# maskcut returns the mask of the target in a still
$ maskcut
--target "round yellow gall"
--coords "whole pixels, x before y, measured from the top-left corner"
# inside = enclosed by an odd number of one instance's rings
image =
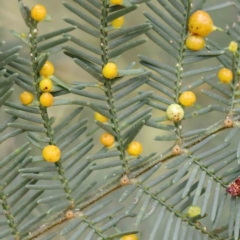
[[[104,116],[97,112],[96,111],[94,116],[95,120],[96,120],[100,122],[104,123],[108,121],[108,118]]]
[[[139,156],[137,155],[141,154],[142,150],[143,150],[142,148],[142,144],[140,142],[134,141],[130,143],[127,149],[128,154],[134,156]]]
[[[40,104],[45,107],[50,107],[53,103],[54,99],[52,95],[53,94],[51,94],[48,92],[44,92],[43,94],[42,92],[42,96],[41,94],[39,101],[40,99]]]
[[[41,91],[46,92],[51,92],[51,91],[53,87],[52,80],[48,78],[44,78],[40,81],[39,85],[39,89],[40,87]]]
[[[114,19],[111,23],[113,27],[118,28],[119,28],[123,25],[124,21],[124,16],[121,16],[121,17]]]
[[[176,122],[177,122],[181,121],[184,116],[184,112],[181,106],[177,104],[171,104],[167,109],[166,114],[169,120]]]
[[[119,240],[138,240],[138,238],[136,234],[132,234],[124,236]]]
[[[105,133],[100,136],[100,141],[103,145],[107,147],[111,147],[114,143],[115,139],[114,138],[111,134],[107,133]]]
[[[196,97],[194,93],[190,91],[185,91],[187,92],[184,92],[180,95],[179,100],[180,104],[186,107],[192,106],[196,101]]]
[[[46,16],[47,12],[45,7],[42,5],[38,4],[34,6],[31,10],[31,16],[34,20],[38,21],[42,21]]]
[[[213,31],[217,29],[216,28],[213,24],[213,22],[210,16],[207,12],[200,10],[199,10],[195,12],[190,16],[188,24],[188,31],[192,33],[202,37],[206,37],[208,35]]]
[[[205,45],[205,41],[203,37],[196,35],[189,35],[186,40],[186,44],[187,48],[191,50],[198,51],[202,49],[202,47],[203,49]]]
[[[60,160],[61,156],[61,152],[59,148],[57,146],[53,145],[49,145],[45,147],[44,148],[42,152],[42,155],[45,161],[46,160],[48,162],[56,162]]]
[[[231,82],[233,78],[233,74],[231,70],[227,68],[223,68],[219,70],[218,75],[219,80],[223,83],[227,84]]]
[[[20,100],[22,104],[27,105],[33,102],[34,96],[32,93],[28,92],[24,91],[26,92],[21,93],[20,96]]]
[[[190,206],[188,210],[187,215],[191,218],[192,218],[201,214],[201,208],[198,206]]]
[[[113,4],[117,5],[121,5],[123,0],[110,0],[110,3]]]
[[[52,63],[50,61],[46,61],[46,63],[45,63],[40,71],[40,75],[44,77],[48,77],[52,75],[53,75],[54,71],[54,67]]]
[[[103,67],[102,72],[103,76],[108,79],[112,79],[116,77],[117,77],[118,73],[118,71],[117,67],[115,63],[110,62],[108,63]]]

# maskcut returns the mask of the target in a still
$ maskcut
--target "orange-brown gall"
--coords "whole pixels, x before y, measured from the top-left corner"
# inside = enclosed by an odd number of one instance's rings
[[[73,211],[69,210],[67,211],[66,211],[65,215],[66,219],[70,219],[74,217],[75,216]]]
[[[120,184],[123,186],[129,185],[130,183],[130,181],[127,175],[124,175],[120,180]]]
[[[175,145],[172,149],[172,154],[175,155],[180,155],[182,152],[181,147],[179,145]]]
[[[232,119],[228,117],[224,120],[224,126],[228,128],[233,127],[234,123]]]

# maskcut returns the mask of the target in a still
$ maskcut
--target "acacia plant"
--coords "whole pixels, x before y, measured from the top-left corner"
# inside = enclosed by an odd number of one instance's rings
[[[54,4],[63,4],[67,17],[63,19],[70,26],[62,29],[54,29],[43,35],[37,27],[50,19],[52,9],[46,9],[43,5],[26,6],[23,0],[17,0],[25,26],[27,34],[11,30],[12,35],[17,38],[15,46],[7,48],[1,45],[0,62],[0,102],[1,110],[0,141],[2,148],[0,156],[0,239],[30,240],[35,239],[47,240],[54,239],[112,239],[133,240],[139,239],[174,240],[240,239],[239,233],[240,221],[239,183],[240,159],[239,123],[240,111],[239,89],[240,59],[238,48],[240,26],[238,22],[229,25],[224,31],[215,27],[210,16],[215,10],[224,12],[225,10],[240,11],[240,0],[204,7],[206,0],[154,0],[68,0]],[[73,82],[62,80],[51,56],[60,51],[65,62],[70,61],[89,75],[89,80],[77,75]],[[119,62],[125,53],[137,47],[139,53],[147,38],[155,52],[163,52],[161,60],[140,54],[135,59],[141,63],[141,68],[134,68],[134,63],[126,62],[121,68]],[[146,7],[145,22],[130,26],[124,25],[124,16],[133,14],[140,4]],[[224,46],[210,39],[213,29],[219,37],[229,36]],[[53,115],[52,111],[56,106],[67,113],[63,119]],[[153,130],[152,142],[147,143],[139,134]],[[86,117],[85,111],[91,111],[91,117],[96,119],[93,126]],[[155,146],[156,152],[148,152],[149,145]],[[10,147],[10,152],[2,150],[4,146]],[[28,55],[19,52],[23,47]],[[83,33],[88,36],[85,41],[82,37]],[[14,98],[21,88],[21,95]],[[6,4],[18,4],[15,0]],[[201,107],[198,100],[204,98]],[[15,138],[18,145],[12,144]],[[99,133],[102,134],[99,145]]]

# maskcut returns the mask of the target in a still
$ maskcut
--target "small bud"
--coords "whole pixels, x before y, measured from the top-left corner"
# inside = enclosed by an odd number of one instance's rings
[[[224,121],[224,126],[228,128],[233,127],[233,120],[231,118],[227,117]]]
[[[179,145],[175,145],[172,149],[172,154],[175,155],[180,155],[182,152],[181,147]]]
[[[66,219],[70,219],[74,217],[74,212],[70,210],[68,210],[65,214]]]
[[[238,47],[238,43],[234,41],[231,41],[229,45],[228,50],[234,53],[237,51]]]
[[[201,214],[201,208],[198,206],[190,206],[188,210],[187,215],[191,218],[192,218]]]
[[[27,34],[22,32],[21,34],[20,32],[20,37],[23,38],[27,38]]]
[[[130,183],[130,181],[127,175],[124,175],[120,180],[120,184],[123,186],[129,185]]]

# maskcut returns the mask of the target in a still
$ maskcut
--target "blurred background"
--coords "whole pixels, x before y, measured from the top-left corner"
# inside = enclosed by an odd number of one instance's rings
[[[7,41],[2,49],[4,50],[16,45],[24,45],[20,53],[22,57],[29,57],[29,50],[21,41],[10,34],[10,29],[20,33],[28,33],[28,29],[25,24],[20,14],[17,1],[8,1],[0,0],[0,40]],[[57,0],[52,1],[46,0],[37,1],[35,0],[24,0],[24,4],[30,8],[38,3],[44,5],[54,21],[50,22],[41,22],[38,29],[40,35],[55,30],[70,26],[62,20],[65,16],[80,21],[80,19],[76,17],[62,5],[61,1]],[[64,82],[69,83],[78,81],[83,82],[96,82],[93,78],[79,67],[70,59],[61,52],[59,52],[50,56],[50,61],[54,63],[55,69],[55,75]],[[145,44],[137,47],[123,54],[117,61],[118,66],[123,69],[132,62],[136,62],[135,68],[142,67],[138,62],[137,54],[141,54],[146,55],[154,59],[174,66],[175,62],[165,51],[161,49],[150,40]],[[160,130],[144,127],[137,137],[136,141],[140,141],[143,145],[143,155],[147,155],[151,152],[161,153],[173,144],[173,142],[162,143],[154,141],[154,137],[165,133]],[[238,21],[237,11],[232,6],[222,10],[217,10],[210,13],[215,25],[223,29],[228,25],[231,26],[233,22]],[[207,120],[205,116],[201,116],[192,120],[183,122],[184,132],[197,127],[201,124],[201,127],[206,127],[218,120],[223,114],[214,112],[209,114]],[[145,18],[142,13],[145,11],[151,12],[145,4],[141,4],[135,12],[125,16],[125,22],[123,27],[130,26],[145,22]],[[24,134],[13,139],[9,139],[0,145],[0,159],[11,153],[12,149],[15,149],[26,141]],[[55,107],[48,109],[50,116],[57,116],[57,123],[67,116],[76,106],[70,107]],[[210,34],[209,39],[216,41],[222,48],[227,47],[231,40],[226,33],[217,31]],[[86,107],[80,116],[89,119],[87,132],[93,130],[96,126],[94,122],[94,112]],[[200,93],[200,88],[198,88],[194,91],[197,97],[197,104],[201,106],[206,106],[210,104],[214,104],[214,101]],[[82,39],[95,46],[99,46],[98,39],[91,38],[78,29],[70,33]],[[216,59],[212,59],[185,67],[184,70],[188,70],[194,67],[199,67],[216,66],[221,64]],[[99,129],[93,136],[95,145],[90,154],[94,154],[101,146],[99,142],[99,138],[103,131]],[[19,102],[19,94],[23,91],[16,85],[15,92],[11,97],[11,101]],[[205,7],[225,2],[225,0],[210,0],[206,2]],[[120,225],[122,229],[135,229],[127,222],[122,221]],[[196,75],[193,79],[187,78],[184,84],[189,84],[203,75]],[[0,119],[2,120],[7,118],[4,112],[4,108],[0,108]],[[149,221],[144,224],[144,232],[151,228],[152,223]],[[165,114],[154,109],[153,116],[156,117]],[[31,155],[40,154],[39,149],[33,149]],[[75,96],[68,94],[67,99],[75,98],[79,100],[79,96]],[[100,178],[97,172],[92,174],[92,178]],[[114,198],[118,198],[122,193],[122,191],[115,194]],[[152,90],[147,86],[143,86],[141,90]],[[37,214],[43,210],[40,208],[33,213]],[[165,171],[163,166],[157,175]],[[211,87],[203,85],[201,88],[209,89]],[[148,238],[143,233],[141,240]],[[67,1],[75,6],[78,6],[72,1]],[[160,7],[156,0],[151,1]],[[215,140],[221,142],[221,138]],[[71,45],[71,43],[66,43],[66,45]],[[83,24],[88,24],[82,21]],[[146,36],[141,37],[146,38]]]

